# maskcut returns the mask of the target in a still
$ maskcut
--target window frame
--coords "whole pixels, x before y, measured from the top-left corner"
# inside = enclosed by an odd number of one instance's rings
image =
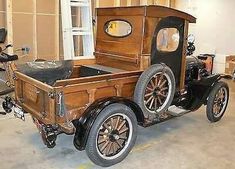
[[[179,49],[180,45],[180,42],[182,39],[180,35],[180,30],[178,28],[174,27],[163,27],[157,32],[156,37],[156,46],[155,46],[157,51],[161,53],[171,53],[175,52]],[[164,29],[176,29],[178,31],[179,39],[178,43],[177,48],[174,49],[176,50],[167,51],[159,50],[157,41],[158,37],[159,34],[161,30],[163,30]]]
[[[103,29],[105,33],[106,34],[111,37],[116,38],[125,38],[130,36],[133,32],[133,28],[132,24],[128,21],[124,19],[112,19],[106,22],[105,23]],[[115,36],[110,34],[105,30],[107,30],[107,26],[110,22],[114,22],[112,21],[121,21],[127,23],[131,28],[130,34],[129,32],[127,35],[119,36]]]

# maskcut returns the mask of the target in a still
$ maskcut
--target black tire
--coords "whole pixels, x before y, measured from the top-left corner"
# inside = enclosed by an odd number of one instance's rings
[[[155,114],[159,114],[166,111],[170,106],[173,100],[175,92],[175,78],[173,73],[169,67],[165,65],[157,64],[150,67],[144,72],[143,72],[138,81],[135,89],[134,96],[134,100],[140,107],[144,113],[146,118],[147,117],[151,117],[150,116]],[[157,77],[158,76],[163,76],[161,77],[166,79],[162,82],[165,82],[167,79],[167,85],[169,86],[168,91],[164,91],[166,96],[165,100],[162,101],[164,101],[161,106],[161,101],[159,102],[158,97],[161,97],[156,94],[156,93],[160,93],[158,86],[160,86],[159,81],[161,80],[156,81]],[[156,77],[155,80],[155,86],[156,84],[154,91],[157,89],[159,91],[157,91],[151,95],[151,91],[148,95],[150,95],[146,98],[146,93],[148,86],[154,77]],[[151,108],[152,106],[147,107],[149,99],[151,99],[151,97],[155,97],[153,99],[155,104],[157,104],[155,102],[159,103],[160,107],[159,107],[155,105],[155,106],[153,110]],[[144,100],[148,99],[148,101]],[[153,101],[150,100],[152,103]]]
[[[207,112],[206,110],[207,117],[210,122],[218,122],[223,116],[226,110],[228,104],[229,98],[229,89],[228,85],[224,82],[218,82],[213,88],[209,95],[207,103]],[[218,92],[222,92],[223,94],[224,95],[219,98],[218,99],[220,93]],[[215,112],[215,110],[218,110],[218,112]]]
[[[137,120],[135,115],[132,110],[128,107],[124,105],[120,104],[112,104],[102,110],[95,121],[90,131],[86,146],[86,152],[91,161],[97,165],[104,167],[108,167],[112,165],[116,164],[122,161],[129,153],[133,147],[135,143],[137,135]],[[116,131],[120,132],[127,128],[129,129],[126,132],[119,135]],[[124,121],[126,123],[118,130],[117,130],[121,125]],[[120,139],[126,135],[126,141],[124,141],[124,138]],[[110,124],[107,129],[108,122]],[[106,145],[105,149],[102,147]],[[116,126],[116,130],[114,127],[111,126]],[[117,126],[117,120],[119,126]],[[112,151],[109,147],[112,147]],[[114,145],[116,146],[114,150]],[[115,125],[111,125],[115,123]],[[118,147],[118,145],[122,145]],[[107,155],[104,154],[107,153]]]

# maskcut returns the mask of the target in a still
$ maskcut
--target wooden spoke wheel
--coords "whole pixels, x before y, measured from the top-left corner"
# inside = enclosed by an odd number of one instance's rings
[[[107,119],[102,125],[98,133],[97,138],[97,147],[98,151],[103,158],[106,159],[114,159],[121,155],[124,152],[128,145],[132,136],[132,125],[130,119],[130,118],[125,115],[119,114],[115,114],[115,115]]]
[[[143,72],[138,81],[135,90],[134,96],[134,100],[140,107],[144,113],[147,118],[155,114],[159,114],[166,111],[170,106],[173,100],[175,92],[175,80],[174,75],[170,68],[168,66],[164,65],[157,64],[150,67],[144,72]]]
[[[227,96],[227,91],[224,87],[220,89],[216,95],[214,102],[213,108],[213,112],[215,117],[219,117],[222,115],[220,114],[224,112],[223,111],[226,105],[228,94]]]
[[[107,167],[113,165],[122,161],[128,154],[131,150],[135,143],[137,134],[137,121],[136,117],[134,113],[130,108],[122,104],[116,103],[111,105],[110,105],[103,109],[98,116],[95,121],[90,131],[86,146],[86,151],[89,158],[96,164],[100,166]]]
[[[211,92],[208,98],[207,109],[207,115],[208,119],[212,122],[216,122],[220,120],[223,116],[226,110],[229,98],[229,89],[227,84],[223,82],[218,82],[214,87]]]
[[[144,103],[146,107],[149,111],[154,113],[162,107],[166,102],[169,97],[168,93],[169,93],[172,87],[172,84],[170,83],[170,79],[168,75],[162,72],[158,73],[152,77],[147,85],[144,96]]]

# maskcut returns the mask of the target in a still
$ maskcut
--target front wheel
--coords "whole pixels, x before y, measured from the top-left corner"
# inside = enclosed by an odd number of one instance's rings
[[[133,147],[135,143],[137,135],[137,120],[135,115],[132,110],[128,107],[124,105],[120,104],[114,104],[107,107],[101,111],[97,118],[92,127],[87,141],[86,150],[88,156],[95,164],[103,167],[107,167],[113,165],[122,161],[126,157]]]
[[[213,88],[208,98],[207,107],[207,117],[209,121],[214,122],[218,122],[223,116],[226,110],[228,104],[229,96],[229,89],[227,84],[223,82],[218,82]]]

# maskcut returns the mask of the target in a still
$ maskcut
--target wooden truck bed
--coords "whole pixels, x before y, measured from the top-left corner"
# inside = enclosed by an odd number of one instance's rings
[[[58,80],[53,85],[49,85],[24,74],[18,71],[15,72],[15,92],[17,104],[37,119],[46,124],[59,124],[65,130],[70,130],[65,125],[66,123],[81,117],[86,109],[96,100],[102,98],[115,96],[119,96],[127,98],[132,98],[137,81],[142,71],[127,71],[99,65],[88,65],[86,66],[76,66],[73,68],[73,72],[70,77],[64,80]]]

